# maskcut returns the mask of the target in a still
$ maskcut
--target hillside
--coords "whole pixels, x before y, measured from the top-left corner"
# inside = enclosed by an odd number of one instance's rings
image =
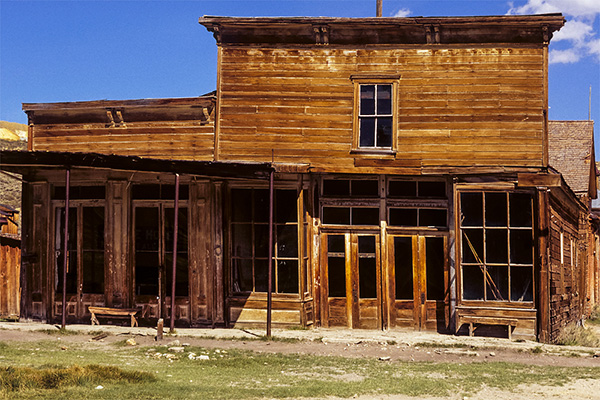
[[[27,125],[3,121],[0,121],[0,150],[27,150],[27,143],[25,140],[27,133]],[[0,203],[8,206],[12,208],[21,210],[21,182],[4,174],[0,174]]]

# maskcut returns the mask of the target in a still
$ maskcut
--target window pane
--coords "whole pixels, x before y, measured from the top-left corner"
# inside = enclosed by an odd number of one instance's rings
[[[135,251],[136,274],[135,279],[137,295],[159,295],[158,290],[159,268],[159,209],[156,207],[137,207],[135,210]]]
[[[392,129],[393,121],[392,117],[377,117],[377,147],[392,147]]]
[[[379,185],[377,180],[351,180],[351,192],[353,197],[379,197]]]
[[[277,228],[277,257],[298,257],[298,236],[297,225],[284,225],[286,226],[278,225]]]
[[[328,238],[328,252],[331,253],[345,253],[345,237],[342,235],[329,235]]]
[[[417,181],[389,181],[388,192],[388,197],[416,197],[417,193]]]
[[[334,207],[323,207],[323,223],[327,224],[350,225],[350,208]]]
[[[395,298],[399,300],[413,300],[413,276],[412,243],[412,238],[408,237],[394,237],[394,251],[395,273]]]
[[[83,207],[83,219],[82,223],[83,233],[82,243],[83,249],[90,250],[104,250],[104,207]],[[77,238],[69,238],[72,240]]]
[[[232,273],[233,283],[233,292],[249,292],[253,290],[252,262],[252,260],[248,259],[235,259],[232,261],[233,269]]]
[[[104,293],[104,208],[100,207],[83,207],[83,219],[82,223],[83,233],[83,251],[82,255],[83,259],[82,272],[82,289],[84,293],[93,293],[100,294]]]
[[[509,197],[510,201],[510,227],[532,227],[532,195],[525,193],[510,193]]]
[[[328,279],[329,297],[346,297],[345,263],[345,257],[328,257]]]
[[[254,278],[255,284],[255,292],[267,292],[268,286],[268,260],[254,260],[254,270],[255,274]]]
[[[379,225],[379,208],[352,208],[352,225]]]
[[[160,185],[154,184],[142,184],[138,185],[132,185],[132,199],[160,199]]]
[[[268,224],[254,224],[254,237],[255,257],[260,257],[267,258],[269,249],[269,228]]]
[[[392,85],[377,85],[377,115],[388,114],[386,115],[392,114]]]
[[[443,300],[445,295],[444,268],[444,260],[445,258],[443,238],[426,237],[426,274],[427,296],[427,300]]]
[[[350,180],[343,180],[325,179],[323,182],[323,196],[341,197],[350,196]]]
[[[233,256],[238,257],[252,257],[252,233],[250,224],[232,224],[231,228],[232,230],[232,250]]]
[[[175,185],[161,185],[161,199],[170,200],[175,200]],[[179,185],[179,200],[187,200],[189,197],[189,189],[188,185]]]
[[[507,227],[507,198],[506,193],[485,193],[485,222],[486,226],[503,227]]]
[[[269,189],[254,189],[254,222],[267,222],[268,224],[269,218]],[[249,202],[249,197],[244,200]]]
[[[179,252],[183,252],[187,253],[187,208],[178,208],[178,227],[177,250]],[[174,208],[167,208],[164,210],[165,218],[164,224],[165,246],[165,251],[172,253],[173,249],[174,219]]]
[[[483,226],[483,198],[482,193],[461,193],[461,217],[462,219],[461,226]]]
[[[389,224],[393,226],[417,226],[417,209],[390,208],[389,211]]]
[[[277,263],[277,293],[299,293],[298,274],[298,264],[297,260],[279,260]]]
[[[483,263],[483,229],[463,229],[462,246],[462,263]]]
[[[511,301],[533,301],[533,296],[532,267],[511,267]]]
[[[358,263],[359,273],[359,298],[365,299],[368,298],[377,298],[377,283],[376,258],[374,257],[359,257]]]
[[[276,209],[275,222],[279,223],[290,222],[297,222],[297,194],[296,190],[275,190],[275,205]]]
[[[508,253],[507,230],[503,229],[486,229],[486,256],[485,263],[497,263],[508,264]]]
[[[375,254],[376,252],[376,237],[374,236],[359,236],[358,239],[358,247],[359,255]]]
[[[418,193],[419,197],[447,198],[446,191],[446,187],[445,182],[441,181],[419,181],[418,186]]]
[[[376,119],[368,117],[360,117],[360,124],[359,147],[375,147],[375,125]]]
[[[419,209],[419,226],[425,227],[430,226],[443,227],[447,225],[447,211],[444,209]]]
[[[231,189],[232,222],[252,222],[252,190],[248,189]]]
[[[187,254],[178,254],[176,265],[176,281],[175,292],[176,296],[188,296],[188,263]],[[167,296],[171,296],[172,286],[172,264],[173,262],[172,253],[165,254],[166,285],[166,290]]]
[[[82,282],[83,286],[82,289],[84,293],[104,294],[104,250],[101,251],[83,251]]]
[[[488,266],[487,269],[488,275],[488,279],[486,283],[486,294],[487,300],[500,301],[504,301],[508,300],[508,267],[500,266]]]
[[[462,289],[463,295],[463,299],[468,300],[483,300],[484,296],[484,281],[483,274],[479,266],[463,266],[462,271],[462,281],[463,285]]]
[[[360,115],[375,115],[375,85],[360,85]]]
[[[525,230],[510,230],[510,262],[516,264],[533,264],[533,243],[531,230],[527,229]]]

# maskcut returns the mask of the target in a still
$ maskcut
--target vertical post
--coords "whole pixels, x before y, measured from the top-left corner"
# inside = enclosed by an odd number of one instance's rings
[[[178,228],[178,219],[179,197],[179,174],[175,174],[176,177],[175,182],[175,190],[174,213],[174,220],[173,247],[173,251],[172,274],[171,297],[170,326],[170,331],[172,334],[174,330],[175,314],[175,303],[176,281],[176,272],[177,250]]]
[[[66,286],[67,275],[68,257],[68,233],[69,223],[70,189],[70,169],[66,169],[65,186],[65,206],[64,229],[63,252],[63,268],[62,291],[62,314],[61,329],[65,329],[66,325],[66,297],[67,293]]]
[[[273,219],[274,197],[274,172],[271,170],[269,181],[269,240],[268,244],[269,248],[268,255],[269,262],[268,273],[267,307],[267,320],[266,335],[269,339],[271,336],[271,321],[272,301],[273,257]]]
[[[377,5],[376,16],[378,17],[382,17],[382,0],[377,0]]]

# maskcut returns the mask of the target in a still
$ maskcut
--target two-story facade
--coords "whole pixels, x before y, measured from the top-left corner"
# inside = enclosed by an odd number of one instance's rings
[[[27,182],[24,195],[23,317],[52,320],[61,316],[65,187],[70,186],[67,294],[68,315],[73,321],[88,318],[87,305],[142,308],[142,321],[170,315],[174,226],[177,219],[176,321],[191,325],[264,325],[267,314],[268,271],[272,264],[273,324],[378,329],[402,327],[453,332],[465,324],[508,326],[509,333],[550,342],[565,321],[553,319],[551,293],[556,276],[548,270],[553,257],[566,257],[564,235],[553,235],[550,214],[563,218],[562,229],[579,230],[588,210],[557,172],[549,168],[547,94],[548,42],[565,21],[561,14],[528,16],[416,18],[250,18],[202,17],[199,22],[215,35],[218,51],[216,92],[200,98],[24,104],[30,123],[30,154],[3,153],[2,168],[23,173]],[[570,272],[583,278],[582,265],[572,263]],[[566,321],[582,318],[581,306]],[[178,194],[178,219],[174,213],[176,187]]]

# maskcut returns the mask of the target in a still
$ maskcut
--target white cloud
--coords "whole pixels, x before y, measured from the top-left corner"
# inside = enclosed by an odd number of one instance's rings
[[[550,63],[571,63],[579,61],[583,56],[593,56],[598,62],[600,59],[598,40],[594,31],[594,21],[600,14],[600,0],[528,0],[524,5],[515,7],[514,2],[509,3],[510,7],[507,15],[528,14],[563,13],[566,17],[567,21],[560,31],[554,33],[552,42],[564,42],[563,47],[566,45],[570,48],[561,50],[552,50],[550,56]]]
[[[406,8],[403,8],[399,10],[392,16],[395,17],[403,17],[401,18],[408,17],[411,13],[411,11],[410,10]]]
[[[552,50],[549,55],[549,64],[560,63],[575,63],[579,61],[581,57],[578,51],[574,49],[569,49],[565,50]]]

